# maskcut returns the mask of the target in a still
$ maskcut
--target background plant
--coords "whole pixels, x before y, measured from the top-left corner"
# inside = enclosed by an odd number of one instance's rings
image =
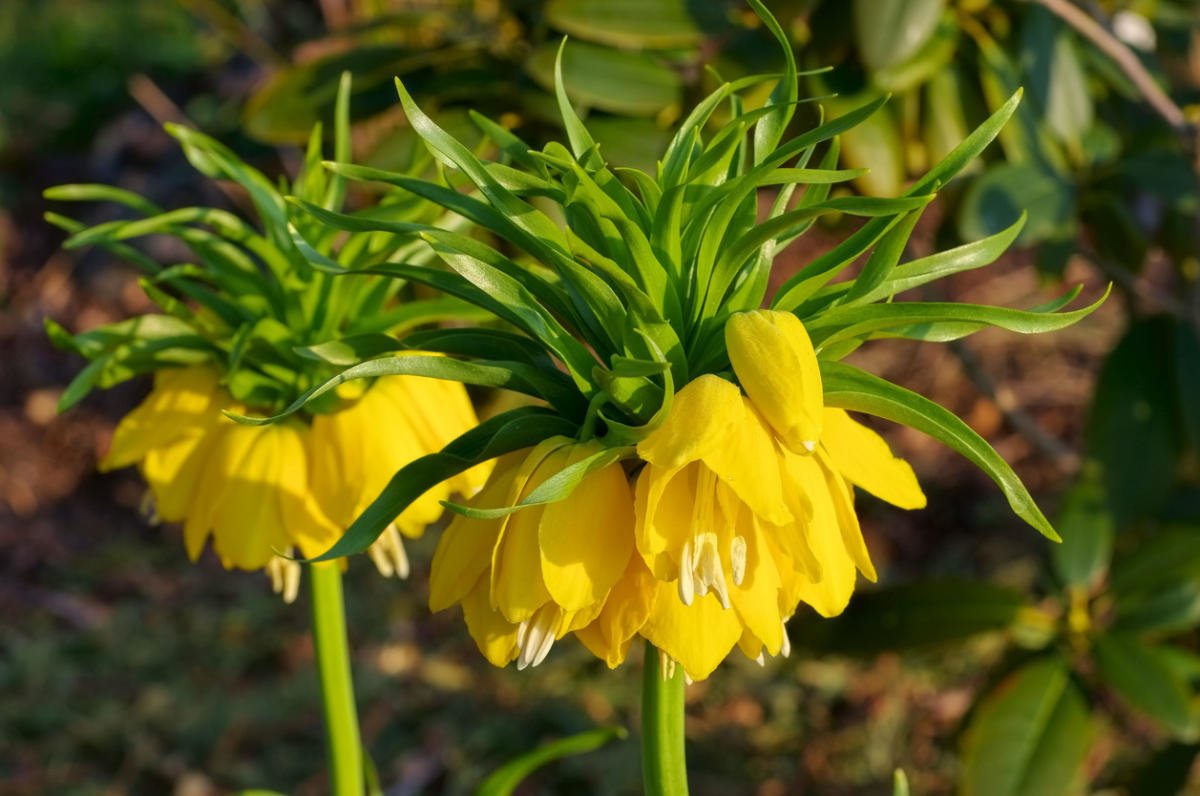
[[[141,526],[131,477],[86,475],[114,420],[138,400],[136,383],[87,399],[67,419],[43,420],[80,361],[49,349],[40,322],[49,314],[76,332],[144,310],[130,276],[101,252],[53,256],[59,243],[41,222],[41,188],[68,180],[117,182],[169,207],[202,203],[245,212],[250,206],[200,180],[169,140],[126,93],[126,79],[141,67],[187,117],[269,175],[294,171],[299,154],[258,145],[238,130],[242,101],[257,76],[286,66],[296,46],[327,29],[314,4],[245,2],[221,5],[235,19],[189,5],[200,24],[186,31],[189,44],[221,31],[222,40],[181,71],[133,65],[108,80],[73,78],[87,70],[72,67],[58,97],[100,88],[110,99],[86,117],[86,129],[99,133],[89,151],[40,134],[2,160],[8,202],[0,211],[0,352],[0,424],[0,543],[5,577],[0,599],[5,613],[24,618],[2,630],[5,738],[0,775],[19,792],[83,792],[91,781],[113,781],[135,792],[161,792],[183,781],[249,785],[266,781],[295,783],[297,792],[321,792],[305,775],[321,743],[299,694],[310,682],[300,628],[253,582],[224,578],[209,562],[185,567],[175,542]],[[784,670],[748,668],[738,674],[755,685],[732,692],[715,683],[690,711],[699,786],[716,793],[752,773],[772,788],[827,786],[857,793],[887,779],[896,760],[905,761],[916,793],[946,792],[957,770],[954,733],[962,705],[996,657],[995,637],[984,635],[946,652],[885,654],[856,661],[831,657]],[[425,610],[375,578],[363,578],[349,606],[360,634],[360,692],[381,710],[367,732],[384,768],[408,783],[440,776],[432,791],[468,792],[492,766],[519,751],[512,736],[565,736],[624,711],[634,697],[569,656],[543,666],[534,701],[525,679],[471,669],[459,628],[417,618]],[[1117,340],[1119,301],[1111,301],[1083,336],[1059,334],[1054,346],[1008,347],[1001,357],[982,335],[961,351],[986,395],[963,383],[955,356],[913,361],[903,347],[890,349],[874,366],[922,384],[938,372],[939,395],[1011,456],[1036,493],[1052,506],[1083,440],[1073,418],[1101,354]],[[1031,595],[1051,592],[1047,567],[1038,586],[1032,563],[1047,553],[1024,535],[961,530],[1005,525],[995,492],[902,436],[901,448],[921,455],[937,498],[939,534],[919,544],[902,521],[864,518],[873,551],[888,557],[897,581],[932,574],[997,579]],[[1186,531],[1194,477],[1171,406],[1175,392],[1146,345],[1125,359],[1104,389],[1126,397],[1109,404],[1127,411],[1103,454],[1115,463],[1137,462],[1139,430],[1152,425],[1152,459],[1177,473],[1171,493],[1120,526],[1114,557],[1119,561],[1167,521]],[[1184,257],[1176,269],[1155,244],[1132,271],[1110,267],[1136,319],[1165,310],[1172,317],[1143,343],[1195,316]],[[87,65],[85,46],[103,33],[123,57],[142,53],[134,24],[92,26],[93,39],[51,38],[40,50],[24,45],[50,26],[20,25],[5,50],[21,75],[59,58]],[[1159,31],[1160,50],[1140,57],[1181,107],[1195,100],[1195,78],[1168,52],[1187,51],[1183,36],[1169,35],[1172,4],[1101,3],[1086,10],[1139,10]],[[605,776],[637,765],[626,744],[543,773],[545,787],[623,791]],[[1187,177],[1181,168],[1124,167],[1115,188],[1141,227],[1157,228],[1159,187]],[[1092,759],[1109,761],[1103,781],[1121,781],[1164,738],[1135,727],[1112,743],[1102,731]],[[986,285],[960,278],[947,284],[944,299],[993,291],[1034,296],[1021,253],[997,263],[1007,275]],[[704,39],[703,51],[744,35],[749,53],[763,52],[764,31],[747,30],[736,17]],[[299,760],[256,742],[279,732],[309,747],[308,759]],[[454,735],[417,735],[411,728],[428,712],[443,714]],[[1123,119],[1108,108],[1143,105],[1108,94],[1093,97],[1097,117]],[[421,700],[402,705],[385,699],[395,683],[417,683]],[[1068,442],[1056,452],[1029,436],[1029,420]],[[89,224],[111,219],[111,208],[80,205],[77,213]],[[473,721],[480,712],[504,712],[510,733]],[[233,641],[239,653],[217,662],[205,650]],[[933,231],[921,227],[912,238],[916,255],[926,252]],[[991,9],[1018,21],[1023,4],[992,2]],[[1004,397],[1014,389],[1027,400],[1025,413],[1010,410]],[[370,152],[373,127],[359,127],[359,152]],[[55,123],[56,117],[35,104],[30,123]],[[263,699],[220,700],[230,691],[263,693]],[[379,85],[381,104],[395,107],[390,85]],[[437,653],[415,654],[412,641],[419,636]],[[1094,256],[1102,250],[1085,236],[1076,242]],[[1005,48],[1014,41],[994,25],[991,33]],[[416,565],[432,551],[418,545],[412,552]],[[105,534],[81,533],[92,522],[104,525]],[[1193,631],[1175,641],[1194,650]],[[191,621],[172,621],[186,605]],[[952,233],[956,213],[941,213]],[[169,107],[148,105],[163,120]],[[802,4],[777,4],[782,15]],[[543,31],[556,44],[561,29]],[[841,56],[856,59],[852,41]],[[698,72],[684,68],[684,85]]]

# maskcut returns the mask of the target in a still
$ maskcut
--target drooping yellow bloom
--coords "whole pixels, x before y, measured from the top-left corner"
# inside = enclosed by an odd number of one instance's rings
[[[894,457],[883,439],[841,410],[823,407],[816,357],[802,324],[762,311],[735,317],[727,330],[734,372],[747,391],[711,373],[696,378],[676,394],[665,422],[640,442],[633,502],[623,466],[615,464],[592,474],[564,501],[488,520],[457,517],[442,538],[433,564],[430,605],[435,611],[461,602],[470,631],[483,653],[497,666],[516,659],[520,667],[541,662],[554,640],[573,631],[590,650],[613,667],[623,661],[632,638],[641,634],[697,680],[708,676],[736,644],[751,658],[787,653],[789,644],[784,625],[802,601],[826,617],[843,611],[859,575],[876,578],[852,504],[855,485],[903,508],[920,508],[926,501],[908,464]],[[484,509],[514,505],[544,480],[599,447],[556,438],[503,459],[473,505]]]
[[[402,376],[380,379],[341,411],[317,417],[310,426],[294,420],[263,426],[240,425],[226,418],[221,410],[244,412],[220,386],[217,372],[207,366],[159,370],[150,395],[119,423],[101,469],[138,464],[150,488],[157,518],[183,524],[187,553],[195,561],[209,536],[224,567],[250,570],[268,568],[280,591],[294,594],[294,577],[276,553],[298,550],[303,557],[318,556],[330,547],[399,467],[442,446],[477,423],[462,385],[423,378]],[[371,556],[384,575],[407,575],[408,565],[399,533],[416,536],[441,513],[438,501],[456,491],[472,495],[487,472],[471,471],[430,491],[399,516],[372,547]]]
[[[610,594],[620,594],[631,569],[638,572],[633,550],[633,501],[625,471],[618,462],[589,473],[566,499],[544,506],[532,506],[498,518],[478,519],[458,515],[443,533],[433,560],[430,587],[430,609],[440,610],[460,602],[470,633],[486,658],[500,667],[516,659],[519,668],[540,663],[558,638],[593,623],[619,637],[615,644],[627,647],[644,617],[618,618],[602,615]],[[576,444],[564,437],[553,437],[528,450],[516,452],[500,459],[492,476],[472,504],[475,508],[488,509],[516,505],[550,476],[600,449],[599,442]]]

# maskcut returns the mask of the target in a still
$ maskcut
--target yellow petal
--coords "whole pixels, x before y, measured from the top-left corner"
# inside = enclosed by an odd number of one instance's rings
[[[657,647],[679,663],[693,680],[704,680],[729,653],[742,634],[742,626],[734,611],[723,609],[714,592],[696,598],[689,607],[680,600],[675,583],[659,582],[658,591],[651,614],[641,631],[642,635]]]
[[[675,394],[667,419],[637,445],[639,458],[663,468],[677,468],[701,458],[725,445],[736,421],[740,419],[739,410],[742,398],[737,386],[714,375],[708,374],[696,378]]]
[[[696,463],[678,469],[662,468],[648,463],[638,475],[635,494],[636,534],[636,547],[647,565],[659,580],[673,580],[678,577],[679,567],[678,556],[685,542],[692,534],[692,517],[697,498],[695,488],[698,473],[703,465]]]
[[[782,620],[779,596],[781,584],[779,572],[762,536],[758,523],[748,518],[742,526],[748,531],[744,537],[746,546],[745,576],[741,585],[733,588],[730,593],[732,606],[739,616],[744,627],[755,635],[772,655],[778,654],[782,644]]]
[[[291,543],[281,515],[278,493],[278,479],[286,457],[297,457],[303,462],[302,444],[294,430],[282,424],[254,427],[234,424],[225,431],[222,455],[208,459],[205,476],[225,482],[210,519],[214,550],[227,568],[260,569],[266,566],[277,551],[285,551]]]
[[[873,582],[878,578],[865,544],[853,503],[853,493],[849,483],[834,471],[823,451],[819,451],[815,458],[822,467],[837,516],[845,548],[859,571],[869,580]]]
[[[639,556],[631,554],[625,572],[610,591],[599,615],[590,623],[576,631],[576,635],[589,651],[605,662],[610,668],[614,668],[624,661],[632,640],[646,622],[652,610],[658,591],[658,582]]]
[[[793,470],[812,502],[813,516],[805,529],[806,541],[821,569],[819,577],[807,573],[796,582],[799,598],[810,605],[820,614],[827,617],[836,616],[844,610],[854,589],[856,574],[855,563],[847,550],[839,520],[839,515],[825,477],[825,472],[815,457],[798,457],[792,459]]]
[[[202,449],[212,438],[214,427],[206,432],[195,431],[181,437],[166,445],[155,447],[147,451],[141,465],[141,471],[154,497],[156,513],[159,519],[169,522],[180,522],[187,516],[197,490],[199,476],[206,456]],[[204,544],[202,537],[198,545]]]
[[[334,524],[323,512],[315,499],[309,486],[309,470],[306,453],[310,428],[281,423],[278,455],[280,459],[276,483],[276,492],[279,503],[280,517],[286,534],[291,542],[306,559],[325,554],[341,536],[345,527]]]
[[[508,621],[518,623],[530,618],[537,610],[551,599],[541,575],[541,560],[538,542],[538,526],[544,510],[540,507],[531,507],[514,513],[508,517],[493,551],[491,577],[492,589],[491,593],[492,603]]]
[[[463,599],[479,580],[490,564],[494,546],[501,527],[502,519],[482,520],[472,519],[456,514],[439,539],[430,571],[430,609],[434,611],[442,610]],[[510,505],[515,498],[516,489],[515,484],[521,464],[529,450],[508,454],[500,459],[489,481],[470,504],[479,508],[497,508]]]
[[[768,427],[756,411],[740,395],[738,405],[729,410],[736,420],[724,444],[706,453],[703,458],[704,463],[722,479],[757,516],[773,524],[779,525],[793,520],[784,495],[780,474],[780,453]]]
[[[170,444],[182,437],[207,430],[219,416],[218,397],[220,392],[216,372],[207,367],[166,368],[156,372],[154,386],[143,402],[123,418],[115,429],[110,449],[99,464],[99,469],[103,471],[124,467],[139,461],[155,448]]]
[[[511,622],[520,622],[530,618],[540,607],[550,600],[541,572],[541,554],[539,548],[539,526],[544,510],[542,506],[535,506],[514,512],[505,518],[492,552],[491,569],[491,603]],[[536,463],[517,499],[522,499],[549,477],[559,472],[567,465],[573,447],[568,439],[559,438],[535,447],[526,461],[535,459]]]
[[[864,490],[900,508],[915,509],[926,507],[926,498],[909,463],[893,455],[886,441],[870,428],[855,421],[842,409],[826,409],[824,413],[824,430],[821,443],[837,472]]]
[[[566,611],[576,611],[602,600],[625,569],[634,545],[634,509],[632,492],[621,463],[615,463],[588,475],[565,500],[545,506],[538,531],[542,576],[547,590],[556,603]],[[570,463],[578,461],[597,449],[592,446],[577,446]]]
[[[792,313],[769,310],[758,310],[733,314],[726,323],[725,338],[729,357],[735,373],[750,399],[767,420],[783,443],[796,454],[811,452],[821,439],[823,396],[819,367],[811,341],[801,321]]]
[[[468,593],[462,601],[463,612],[469,633],[486,659],[495,666],[503,667],[516,658],[518,652],[517,637],[517,626],[506,621],[491,605],[488,594],[489,590],[487,577],[482,577]]]

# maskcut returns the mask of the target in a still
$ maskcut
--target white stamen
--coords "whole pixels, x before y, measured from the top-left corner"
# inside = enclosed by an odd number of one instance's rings
[[[744,583],[747,557],[747,543],[745,537],[741,536],[735,536],[731,542],[730,555],[732,578],[735,585],[740,587]]]
[[[665,681],[673,678],[676,670],[676,661],[665,653],[659,650],[659,661],[660,677]]]
[[[784,623],[782,629],[782,639],[780,651],[780,655],[786,658],[790,656],[791,650],[791,645],[789,636],[787,630],[786,623]]]
[[[556,604],[545,604],[528,619],[518,624],[517,637],[519,651],[517,661],[517,670],[523,670],[528,667],[539,665],[547,656],[555,641],[555,627],[558,623],[559,613]]]
[[[286,605],[294,602],[298,596],[301,573],[301,566],[299,562],[280,556],[275,556],[267,563],[266,570],[270,578],[273,592],[280,595]],[[290,548],[287,555],[291,555]]]
[[[765,656],[764,651],[760,649],[758,656],[754,659],[757,664],[761,667],[765,667]]]
[[[410,573],[410,565],[400,532],[393,522],[387,527],[383,533],[368,549],[369,556],[383,577],[390,577],[394,575],[401,579],[406,579]]]
[[[685,685],[689,686],[693,685],[694,681],[690,675],[685,671],[684,676]]]
[[[695,597],[695,590],[694,567],[692,551],[692,543],[690,539],[684,542],[681,556],[680,573],[678,584],[678,592],[681,600],[686,607],[692,605]]]
[[[696,590],[703,595],[711,589],[715,593],[723,608],[728,610],[731,605],[723,567],[718,550],[718,540],[716,534],[709,532],[698,535],[697,556],[695,577],[702,588]]]
[[[816,441],[803,440],[802,443],[803,447],[810,452],[814,451],[816,446]]]

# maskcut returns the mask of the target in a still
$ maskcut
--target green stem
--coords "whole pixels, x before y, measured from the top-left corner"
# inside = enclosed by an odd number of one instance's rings
[[[364,786],[362,752],[352,679],[344,613],[341,573],[337,561],[308,566],[312,588],[313,634],[322,696],[327,739],[330,791],[335,796],[363,796]]]
[[[675,666],[670,678],[663,678],[659,650],[647,641],[645,648],[642,701],[642,758],[644,793],[648,796],[686,796],[688,792],[685,747],[684,714],[684,675],[681,667]]]

